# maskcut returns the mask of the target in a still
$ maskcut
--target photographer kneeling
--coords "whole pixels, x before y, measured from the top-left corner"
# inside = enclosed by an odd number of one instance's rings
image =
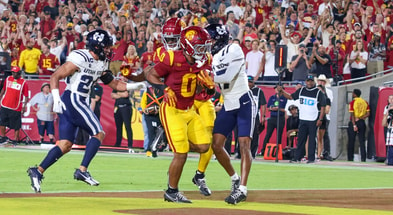
[[[386,143],[386,151],[387,165],[393,165],[393,131],[392,126],[393,120],[392,122],[393,116],[393,95],[390,95],[388,98],[388,105],[385,106],[384,111],[384,115],[382,121],[382,126],[386,127],[385,131]]]

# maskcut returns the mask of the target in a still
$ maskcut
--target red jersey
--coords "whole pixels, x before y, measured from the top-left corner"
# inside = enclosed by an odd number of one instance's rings
[[[130,65],[132,67],[134,67],[136,63],[140,61],[140,60],[139,56],[133,57],[134,58],[129,58],[125,56],[123,57],[123,61]]]
[[[193,66],[189,64],[183,54],[183,50],[179,50],[173,51],[169,50],[161,54],[159,64],[156,64],[154,68],[159,76],[164,77],[166,85],[170,87],[174,92],[177,98],[176,108],[183,110],[190,109],[193,105],[196,92],[197,81],[196,78],[196,73],[203,69],[211,69],[211,56],[209,59],[201,68],[197,68],[195,63]]]
[[[11,67],[16,66],[18,66],[18,63],[19,57],[11,57]]]
[[[56,24],[55,21],[50,18],[48,20],[44,19],[40,21],[39,26],[40,24],[40,30],[42,34],[42,37],[46,37],[50,39],[52,37],[52,33],[48,34],[48,32],[54,30],[56,28]]]
[[[52,75],[56,67],[60,65],[59,61],[55,55],[50,53],[48,55],[42,54],[41,53],[40,58],[38,64],[39,68],[43,70],[43,74],[41,75]]]
[[[1,101],[1,106],[10,109],[21,112],[22,108],[22,104],[23,96],[27,97],[28,95],[28,89],[26,81],[22,78],[17,79],[15,80],[13,76],[8,76],[3,86],[4,94],[4,95]]]
[[[142,54],[141,59],[141,64],[143,65],[141,65],[143,69],[145,68],[153,62],[153,60],[154,52],[146,52]]]
[[[271,7],[270,7],[266,5],[262,7],[261,7],[258,5],[256,5],[254,9],[255,9],[256,14],[255,21],[255,26],[258,26],[263,22],[264,18],[267,19],[270,11],[271,11]]]
[[[113,53],[113,57],[112,61],[122,61],[124,56],[126,53],[128,47],[127,42],[122,39],[120,41],[116,41],[112,49]]]
[[[9,24],[10,28],[9,32],[11,33],[12,32],[16,32],[17,30],[17,25],[18,25],[17,21],[11,21]]]

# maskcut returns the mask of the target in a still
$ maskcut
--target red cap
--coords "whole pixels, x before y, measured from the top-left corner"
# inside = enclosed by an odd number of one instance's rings
[[[15,66],[11,68],[12,73],[13,72],[16,72],[17,73],[21,71],[21,69],[19,67]]]
[[[298,35],[301,39],[302,35],[298,32],[296,31],[292,33],[291,36],[291,37],[295,37],[293,36]]]

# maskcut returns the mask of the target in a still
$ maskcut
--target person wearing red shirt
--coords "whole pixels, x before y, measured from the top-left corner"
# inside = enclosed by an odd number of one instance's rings
[[[18,67],[11,67],[12,76],[8,76],[3,83],[2,89],[0,93],[1,102],[0,115],[0,144],[8,141],[8,139],[5,135],[6,126],[7,127],[15,130],[13,144],[17,144],[19,141],[19,131],[21,127],[21,120],[22,114],[25,110],[26,105],[28,100],[28,88],[27,83],[21,76],[21,69]],[[22,102],[24,97],[25,97],[23,104]]]
[[[153,47],[153,43],[152,41],[148,41],[146,47],[147,47],[147,51],[143,53],[140,60],[142,68],[144,69],[152,63],[153,63],[153,58],[154,54]]]
[[[116,75],[117,74],[120,72],[120,66],[122,65],[123,59],[127,51],[128,45],[123,36],[122,32],[118,31],[116,34],[116,41],[112,49],[113,53],[113,57],[110,63],[109,69],[113,72],[112,73]]]
[[[49,76],[53,74],[53,73],[60,64],[59,61],[55,55],[50,53],[50,46],[47,44],[43,44],[41,50],[42,50],[42,54],[40,56],[38,64],[38,69],[40,77],[41,78],[45,78],[47,77],[42,77],[42,75],[47,76]]]
[[[327,51],[333,62],[332,71],[333,77],[337,76],[342,76],[343,74],[343,68],[345,56],[344,48],[343,50],[342,46],[342,42],[339,40],[337,40],[336,39],[334,47],[333,45],[328,46],[328,47]]]
[[[44,14],[44,19],[41,20],[39,24],[40,26],[40,30],[42,34],[42,37],[51,38],[52,38],[52,34],[54,30],[55,31],[56,24],[54,20],[52,19],[51,18],[50,13],[49,11],[45,11]]]
[[[271,5],[269,3],[271,3],[270,1],[268,2],[268,0],[260,0],[258,5],[257,3],[254,8],[256,13],[255,22],[255,26],[259,26],[263,21],[264,19],[268,19],[269,13],[272,9]]]

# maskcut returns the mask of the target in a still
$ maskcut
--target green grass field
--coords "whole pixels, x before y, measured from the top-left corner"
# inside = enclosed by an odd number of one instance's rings
[[[87,186],[73,179],[73,172],[79,165],[83,155],[83,151],[73,151],[63,157],[45,173],[42,188],[42,193],[69,192],[122,192],[145,191],[162,191],[166,189],[167,177],[167,170],[172,157],[160,156],[156,158],[149,158],[142,154],[131,154],[99,152],[91,164],[89,169],[91,173],[101,184],[97,187]],[[287,160],[278,163],[257,161],[253,163],[248,185],[248,190],[273,190],[292,189],[296,190],[307,189],[364,189],[393,188],[393,172],[390,168],[355,166],[322,165],[290,164]],[[46,150],[35,150],[16,148],[0,148],[0,193],[31,193],[30,180],[26,172],[27,168],[40,163],[47,152]],[[212,160],[206,173],[208,186],[214,191],[230,189],[230,179],[216,160]],[[191,181],[197,167],[198,158],[193,157],[188,159],[179,185],[181,191],[193,191],[197,189]],[[233,164],[239,171],[240,161],[234,159]]]

